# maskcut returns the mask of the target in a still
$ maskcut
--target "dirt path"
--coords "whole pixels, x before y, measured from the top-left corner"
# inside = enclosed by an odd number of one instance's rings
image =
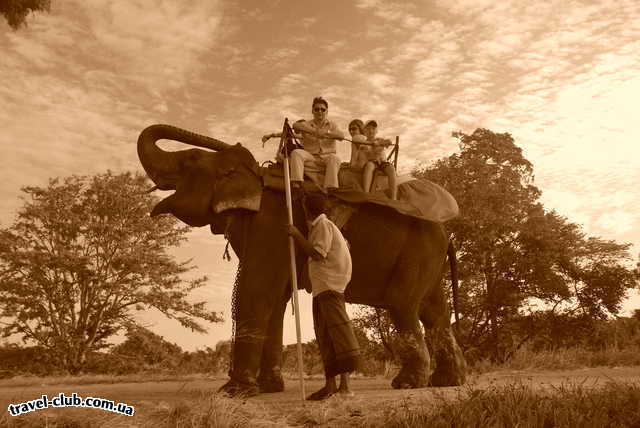
[[[585,387],[593,387],[602,386],[611,381],[640,384],[640,367],[623,367],[617,368],[602,367],[560,371],[541,371],[527,370],[517,371],[511,370],[486,373],[479,376],[472,376],[465,386],[459,387],[426,388],[411,390],[396,390],[391,387],[389,379],[356,379],[351,383],[357,399],[372,403],[379,402],[381,406],[388,402],[397,402],[398,400],[415,399],[432,396],[445,397],[454,397],[470,388],[478,388],[485,389],[514,384],[522,384],[536,389],[543,388],[558,387],[562,385],[581,385]],[[294,381],[289,381],[285,392],[274,394],[264,394],[251,399],[269,406],[275,406],[284,410],[299,407],[301,402],[299,383]],[[319,381],[312,381],[305,384],[307,394],[321,387],[323,383]]]
[[[563,385],[580,385],[584,387],[594,387],[611,381],[640,384],[640,367],[606,368],[605,367],[562,371],[499,371],[472,377],[466,386],[461,387],[429,388],[413,390],[395,390],[390,387],[390,379],[355,378],[351,384],[356,395],[352,402],[383,408],[386,404],[401,401],[412,401],[429,397],[438,398],[456,396],[470,387],[486,389],[491,387],[519,383],[536,388],[557,387]],[[167,408],[179,402],[191,403],[210,396],[223,384],[225,380],[203,380],[108,384],[62,385],[39,384],[24,386],[11,386],[11,380],[0,382],[0,405],[5,412],[8,404],[22,402],[39,398],[42,394],[47,394],[50,398],[62,392],[69,396],[74,392],[83,397],[91,396],[108,399],[133,405],[142,413],[159,408]],[[295,380],[287,380],[286,391],[281,393],[264,394],[248,400],[270,412],[287,414],[300,409],[304,406],[300,399],[299,383]],[[307,394],[321,387],[322,379],[306,381]]]

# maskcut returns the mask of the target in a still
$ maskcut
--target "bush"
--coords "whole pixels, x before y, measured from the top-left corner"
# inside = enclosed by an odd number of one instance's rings
[[[39,346],[27,347],[20,347],[14,344],[0,345],[0,378],[10,378],[19,374],[22,375],[45,376],[64,374],[64,370],[59,369],[57,364],[50,357],[50,353],[45,349]]]

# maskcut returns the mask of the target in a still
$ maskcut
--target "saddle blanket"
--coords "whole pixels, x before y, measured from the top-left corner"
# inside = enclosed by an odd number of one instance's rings
[[[407,175],[398,177],[398,200],[391,200],[385,192],[388,187],[386,175],[377,174],[370,194],[362,191],[361,182],[361,171],[355,171],[350,168],[341,168],[339,175],[340,188],[332,195],[346,202],[354,204],[362,204],[369,203],[389,207],[402,214],[422,219],[441,223],[459,216],[459,207],[454,197],[445,189],[436,183],[422,179],[417,179]],[[266,187],[284,192],[284,175],[280,163],[264,169],[263,180]],[[305,180],[304,185],[305,190],[309,192],[320,191],[319,180],[315,172],[305,173],[309,180]]]

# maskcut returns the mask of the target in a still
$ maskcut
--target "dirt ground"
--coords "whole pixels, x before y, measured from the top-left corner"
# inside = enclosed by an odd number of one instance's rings
[[[471,387],[484,389],[496,386],[515,384],[522,384],[536,388],[547,388],[565,385],[580,385],[584,387],[595,387],[611,381],[640,384],[640,367],[603,367],[561,371],[498,371],[472,377],[464,387],[428,388],[412,390],[395,390],[391,388],[389,379],[355,378],[351,384],[356,397],[349,399],[355,402],[367,403],[367,407],[379,405],[381,407],[387,403],[431,397],[454,397]],[[50,398],[62,392],[69,396],[74,392],[83,397],[95,397],[104,398],[136,406],[136,415],[141,415],[151,409],[168,408],[179,402],[194,402],[212,394],[226,381],[222,380],[201,380],[131,383],[75,385],[71,384],[55,385],[39,384],[19,387],[11,386],[10,380],[0,382],[0,405],[5,412],[8,404],[37,399],[46,393]],[[269,411],[279,412],[290,412],[303,407],[301,399],[299,381],[291,379],[286,381],[286,391],[281,393],[263,394],[248,400]],[[305,381],[307,395],[321,387],[323,382],[320,378]],[[67,409],[55,409],[59,412]]]

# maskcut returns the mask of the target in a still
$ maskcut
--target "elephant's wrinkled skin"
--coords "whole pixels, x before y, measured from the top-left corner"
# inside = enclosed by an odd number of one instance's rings
[[[282,391],[284,386],[280,372],[282,352],[282,327],[285,308],[291,294],[289,277],[288,242],[284,227],[287,217],[283,194],[262,187],[259,168],[250,152],[239,144],[233,145],[166,125],[153,125],[143,130],[138,141],[138,152],[142,165],[157,187],[164,190],[175,189],[175,193],[159,203],[151,215],[170,213],[191,226],[211,225],[213,233],[226,233],[242,265],[238,286],[235,339],[231,378],[222,389],[232,394]],[[442,276],[447,254],[448,239],[441,224],[408,217],[381,206],[367,205],[361,207],[345,224],[344,233],[350,244],[353,263],[353,277],[344,294],[348,302],[387,308],[399,333],[395,344],[403,366],[391,384],[396,388],[416,388],[431,385],[459,385],[465,382],[466,362],[450,328],[448,305],[442,284]],[[160,139],[171,139],[214,150],[214,152],[195,149],[173,152],[162,151],[155,143]],[[424,324],[435,355],[435,367],[432,372],[429,353],[418,320]],[[294,201],[294,221],[301,230],[307,230],[299,203]],[[297,257],[298,272],[302,271],[303,257]]]

